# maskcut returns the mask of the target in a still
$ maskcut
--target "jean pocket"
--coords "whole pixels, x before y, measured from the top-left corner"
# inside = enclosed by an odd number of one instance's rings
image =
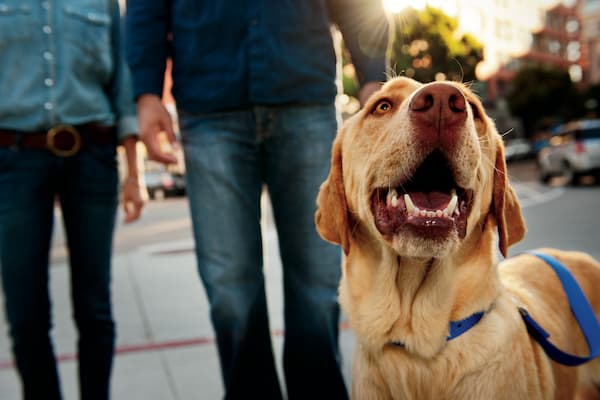
[[[6,147],[0,147],[0,173],[3,173],[9,171],[16,161],[19,153],[18,150]]]
[[[25,40],[31,37],[31,33],[30,24],[27,23],[26,19],[31,16],[32,8],[28,1],[14,0],[0,0],[0,48],[13,43]]]
[[[94,163],[108,171],[113,171],[117,169],[118,165],[117,152],[116,145],[108,144],[103,144],[101,145],[92,145],[88,147],[87,152],[94,161]]]

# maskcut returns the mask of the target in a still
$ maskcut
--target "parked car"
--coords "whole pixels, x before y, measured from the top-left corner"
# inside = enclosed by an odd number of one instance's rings
[[[581,175],[590,174],[600,175],[600,118],[591,120],[581,120],[561,125],[554,130],[548,145],[538,153],[538,162],[541,181],[548,182],[553,176],[562,176],[568,184],[576,184]]]
[[[185,184],[183,175],[179,174],[174,174],[167,171],[159,170],[157,171],[146,171],[144,175],[145,182],[149,197],[152,199],[162,199],[169,196],[180,196],[185,194]]]
[[[506,141],[505,146],[505,157],[507,162],[526,159],[533,156],[533,149],[529,142],[525,139],[522,138],[512,139],[513,140]]]

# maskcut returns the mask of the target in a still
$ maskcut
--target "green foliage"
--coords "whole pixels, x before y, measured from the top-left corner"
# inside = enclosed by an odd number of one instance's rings
[[[540,124],[556,123],[580,117],[583,115],[583,98],[571,80],[569,72],[546,68],[542,66],[531,66],[520,69],[511,83],[511,88],[507,96],[508,103],[512,113],[521,118],[527,135],[532,135]]]
[[[358,80],[354,74],[350,74],[344,71],[342,75],[342,81],[343,93],[353,97],[358,98],[359,92],[360,87],[359,86]]]
[[[457,20],[446,15],[443,11],[428,6],[422,12],[409,8],[396,16],[394,41],[392,46],[391,63],[397,75],[406,75],[422,82],[429,82],[435,80],[437,74],[442,74],[448,79],[459,81],[475,81],[475,69],[477,65],[483,58],[483,47],[473,35],[459,33]]]
[[[343,93],[353,97],[358,98],[360,86],[354,67],[351,61],[349,52],[342,42],[342,85]]]

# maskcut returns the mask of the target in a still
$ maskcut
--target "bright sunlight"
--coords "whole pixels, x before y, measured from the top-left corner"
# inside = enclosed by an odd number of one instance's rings
[[[422,10],[427,6],[443,10],[447,14],[451,16],[456,16],[457,12],[457,0],[383,0],[384,9],[391,13],[399,13],[408,7],[411,7],[418,10]]]
[[[421,9],[424,8],[427,2],[426,0],[383,0],[383,4],[385,9],[389,12],[394,13],[399,13],[406,8],[410,6],[417,9]]]

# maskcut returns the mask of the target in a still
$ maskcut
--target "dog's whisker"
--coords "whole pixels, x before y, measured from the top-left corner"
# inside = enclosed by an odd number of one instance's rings
[[[499,134],[503,137],[513,132],[514,130],[514,128],[509,128],[507,131],[501,134]]]
[[[386,81],[392,80],[393,79],[399,76],[397,70],[396,71],[397,66],[397,62],[395,62],[393,66],[388,67],[386,72],[385,73]]]

